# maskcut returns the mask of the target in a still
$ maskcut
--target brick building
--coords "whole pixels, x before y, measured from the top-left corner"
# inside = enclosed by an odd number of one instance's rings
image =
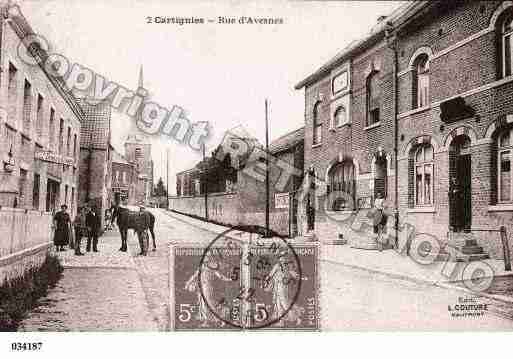
[[[333,220],[347,211],[364,210],[371,206],[378,192],[383,193],[389,206],[397,214],[399,229],[403,223],[412,224],[417,232],[426,232],[455,245],[463,232],[470,232],[473,240],[458,246],[467,256],[483,257],[480,246],[493,257],[502,257],[502,248],[496,232],[480,232],[476,229],[498,229],[502,224],[512,233],[513,197],[511,190],[510,128],[513,123],[511,41],[513,6],[511,1],[433,1],[429,2],[415,1],[404,5],[387,17],[382,17],[366,37],[353,43],[297,85],[296,89],[305,88],[305,166],[318,180],[317,192],[338,190],[348,194],[340,200],[326,200],[317,195],[310,226],[322,239],[344,234],[358,237],[353,230]],[[396,223],[391,215],[388,225],[393,227]],[[345,116],[338,115],[342,108]]]
[[[357,210],[364,212],[370,208],[377,193],[381,192],[388,201],[393,201],[395,196],[394,175],[394,127],[393,60],[385,38],[386,22],[385,18],[380,18],[367,37],[350,45],[338,55],[298,84],[295,89],[305,88],[305,168],[310,176],[317,179],[315,190],[310,192],[305,203],[307,215],[307,230],[313,231],[319,238],[330,241],[338,239],[339,235],[356,236],[350,229],[337,220]]]
[[[138,179],[138,173],[136,164],[127,160],[123,155],[114,150],[113,152],[112,165],[112,181],[111,179],[112,187],[112,193],[110,196],[115,203],[126,200],[129,205],[135,205],[137,200],[137,192],[136,194]]]
[[[129,135],[125,143],[125,159],[129,162],[135,164],[137,173],[136,189],[135,194],[135,202],[140,203],[149,204],[153,190],[154,164],[151,155],[151,144],[141,135],[134,134]]]
[[[31,47],[27,54],[33,55],[39,61],[37,65],[23,60],[19,55],[19,45],[27,35],[35,33],[17,6],[7,5],[1,7],[0,80],[0,105],[1,109],[0,156],[2,163],[0,170],[0,205],[10,207],[14,206],[53,212],[62,204],[67,204],[73,216],[76,212],[77,205],[92,201],[102,212],[110,202],[107,190],[110,186],[111,174],[111,157],[110,134],[111,109],[107,103],[94,103],[88,99],[77,99],[64,83],[64,78],[51,75],[44,66],[48,54],[39,47]]]
[[[179,212],[227,225],[248,225],[265,226],[266,197],[265,176],[265,152],[257,140],[238,128],[237,128],[228,132],[223,142],[212,154],[193,168],[177,174],[177,197],[170,197],[170,208]],[[302,127],[271,142],[268,150],[272,156],[270,160],[269,183],[270,229],[282,235],[293,237],[299,233],[297,217],[297,201],[295,194],[301,183],[303,170],[303,143],[304,132]],[[296,169],[295,175],[283,176],[285,166]],[[234,147],[245,149],[237,153],[231,152]]]
[[[82,204],[88,203],[95,206],[101,214],[107,208],[109,208],[113,200],[110,196],[112,164],[112,156],[113,148],[110,143],[111,133],[111,108],[108,103],[98,103],[85,99],[79,99],[79,103],[84,113],[84,119],[82,123],[80,150],[80,162],[79,167],[80,171],[79,184],[79,202]]]
[[[442,237],[448,230],[455,231],[472,228],[495,228],[505,224],[510,234],[513,230],[513,199],[511,195],[511,162],[510,131],[513,120],[513,85],[510,45],[511,22],[513,18],[513,4],[509,1],[416,4],[411,15],[397,21],[395,28],[398,55],[397,59],[399,158],[399,206],[401,213],[421,231],[428,231]],[[500,257],[503,249],[493,233],[475,233],[480,245],[493,257]],[[462,192],[460,196],[453,195]]]
[[[65,202],[73,214],[76,208],[78,189],[79,146],[81,139],[81,124],[84,114],[71,94],[65,90],[63,83],[46,73],[41,66],[27,64],[18,56],[18,47],[22,38],[34,32],[20,11],[9,11],[9,6],[1,7],[0,28],[0,106],[2,110],[0,122],[0,206],[52,211]],[[38,52],[37,56],[45,58],[44,52]]]

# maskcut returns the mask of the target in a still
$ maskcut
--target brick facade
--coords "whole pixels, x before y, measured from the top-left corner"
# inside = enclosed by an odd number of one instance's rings
[[[82,204],[88,203],[96,207],[99,213],[103,213],[105,209],[109,208],[113,200],[110,196],[112,174],[112,153],[113,149],[110,143],[111,130],[110,126],[111,122],[111,109],[108,103],[93,103],[87,100],[81,99],[79,103],[84,112],[82,131],[80,146],[80,155],[79,202]]]
[[[112,169],[112,192],[110,196],[115,203],[118,200],[127,200],[129,205],[133,205],[137,204],[137,192],[138,174],[136,164],[128,161],[120,154],[115,151],[113,152]]]
[[[418,232],[429,232],[443,241],[448,240],[448,232],[464,228],[454,220],[465,211],[465,203],[470,203],[470,213],[464,227],[496,229],[505,224],[509,234],[513,231],[513,204],[499,202],[498,197],[498,171],[497,136],[513,124],[512,100],[513,78],[502,73],[501,22],[507,14],[513,14],[513,5],[510,1],[416,2],[405,5],[376,25],[369,35],[345,49],[340,54],[295,87],[305,89],[305,168],[313,170],[317,178],[329,186],[329,169],[337,162],[349,161],[355,163],[356,199],[375,196],[374,186],[383,186],[377,179],[376,158],[383,155],[387,161],[387,201],[391,208],[398,210],[400,222],[413,224]],[[350,108],[348,125],[330,131],[329,124],[333,120],[332,103],[336,98],[331,88],[337,68],[345,66],[350,69],[348,101]],[[334,214],[322,210],[322,203],[315,212],[315,232],[322,238],[333,237],[348,230],[330,219]],[[476,232],[479,242],[492,257],[502,257],[499,235],[494,232]],[[428,59],[429,94],[425,105],[418,109],[417,95],[422,89],[417,68],[423,57]],[[323,127],[322,144],[312,145],[315,103],[320,103],[320,116]],[[369,126],[369,90],[379,96],[379,125]],[[466,199],[457,203],[453,188],[465,188],[466,177],[470,177]],[[377,88],[368,78],[377,75]],[[395,174],[397,173],[397,201],[395,195]],[[466,167],[469,176],[461,176]],[[433,148],[433,161],[428,160]]]
[[[430,142],[435,150],[434,187],[434,202],[428,213],[422,212],[422,208],[416,207],[405,189],[406,181],[400,181],[399,193],[401,193],[399,206],[401,217],[415,225],[418,231],[427,231],[445,240],[452,227],[451,218],[459,211],[449,199],[450,176],[458,176],[452,158],[458,155],[452,150],[459,139],[464,137],[470,141],[471,189],[471,227],[496,228],[501,225],[507,225],[508,234],[512,232],[513,208],[506,204],[497,207],[497,134],[509,126],[505,124],[497,126],[493,125],[512,114],[512,80],[502,76],[501,57],[497,49],[501,36],[494,19],[500,20],[502,11],[512,11],[510,2],[490,1],[438,5],[426,10],[425,20],[416,20],[402,28],[397,37],[399,85],[399,131],[400,137],[399,178],[413,178],[408,168],[408,159],[422,136]],[[414,72],[411,67],[416,55],[427,54],[430,60],[430,105],[420,110],[414,110],[411,90]],[[441,107],[444,101],[460,95],[475,113],[447,123],[443,121]],[[493,233],[476,233],[480,244],[492,257],[502,257],[502,248],[498,235]],[[490,132],[490,127],[498,127]]]
[[[0,206],[52,211],[62,204],[67,204],[71,213],[75,213],[77,204],[78,186],[79,145],[81,137],[81,110],[70,105],[67,99],[52,82],[38,65],[30,65],[21,60],[17,53],[20,40],[27,28],[23,18],[19,16],[8,20],[2,16],[0,20],[1,35],[0,50],[1,67],[0,82],[0,105],[3,110],[0,120]],[[75,159],[73,165],[67,165],[45,162],[35,158],[35,152],[48,151]],[[9,160],[8,154],[11,149],[15,165],[12,172],[6,171],[5,163]]]
[[[143,203],[148,204],[153,191],[153,185],[154,181],[153,176],[153,163],[151,155],[151,144],[146,141],[141,137],[137,135],[129,135],[125,144],[125,156],[128,161],[136,164],[136,168],[138,175],[135,194],[136,198],[136,203]]]

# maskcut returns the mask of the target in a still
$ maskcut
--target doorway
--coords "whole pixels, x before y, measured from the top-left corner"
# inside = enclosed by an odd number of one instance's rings
[[[384,199],[387,197],[387,158],[383,155],[375,157],[374,170],[374,198],[377,198],[380,193]]]
[[[471,180],[472,176],[471,165],[470,140],[466,135],[460,135],[453,140],[449,153],[450,159],[450,164],[449,173],[450,173],[449,186],[450,225],[453,231],[458,232],[470,230],[472,221],[472,195]]]
[[[53,212],[57,209],[57,205],[58,203],[60,186],[59,182],[49,179],[48,180],[47,184],[46,201],[46,211],[49,212]]]

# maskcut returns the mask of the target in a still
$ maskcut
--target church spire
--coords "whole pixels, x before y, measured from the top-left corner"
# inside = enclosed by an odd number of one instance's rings
[[[138,88],[142,88],[144,87],[143,84],[143,67],[141,63],[139,74],[139,77]]]
[[[148,141],[147,136],[140,132],[136,124],[136,122],[140,115],[140,111],[136,115],[134,119],[130,121],[128,128],[127,135],[125,142],[128,143],[147,143]],[[148,91],[144,88],[143,75],[143,64],[140,65],[138,83],[137,94],[144,98],[148,97]]]

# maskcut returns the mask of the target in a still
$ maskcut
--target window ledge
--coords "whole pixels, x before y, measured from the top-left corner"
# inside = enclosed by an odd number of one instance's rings
[[[322,146],[322,143],[318,143],[316,144],[312,144],[312,148],[316,148]]]
[[[408,116],[427,111],[431,109],[431,104],[428,105],[408,111],[398,114],[398,119],[400,119]]]
[[[366,127],[364,127],[364,130],[369,130],[380,126],[381,125],[381,121],[379,121],[375,123]]]
[[[341,89],[335,93],[334,94],[332,90],[332,95],[331,100],[332,102],[350,93],[352,91],[350,90],[349,85],[344,88],[345,89]]]
[[[434,207],[430,206],[431,207],[421,207],[409,208],[407,211],[407,213],[436,213],[436,211]]]
[[[503,203],[505,204],[490,205],[488,206],[488,210],[489,212],[504,211],[513,211],[513,203]]]

